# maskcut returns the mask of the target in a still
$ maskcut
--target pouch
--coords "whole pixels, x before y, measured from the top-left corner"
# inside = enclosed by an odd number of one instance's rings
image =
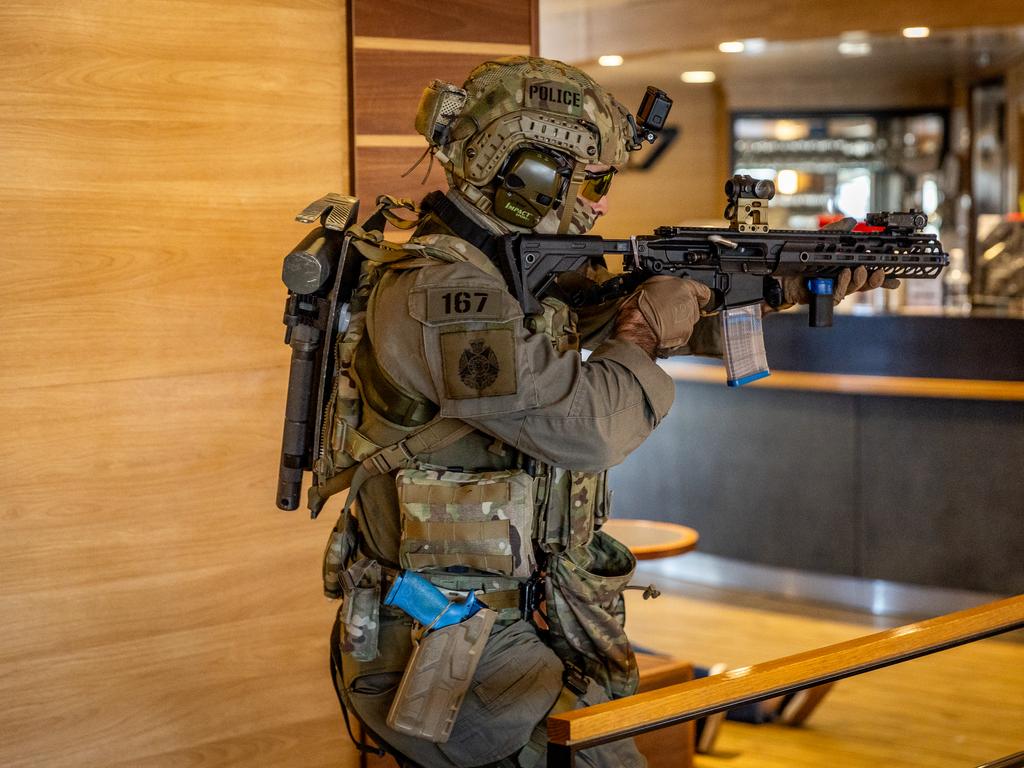
[[[590,541],[596,528],[600,527],[610,514],[610,493],[607,486],[607,472],[595,473],[572,471],[556,467],[549,467],[547,474],[543,476],[541,490],[538,496],[538,518],[544,521],[541,542],[546,551],[556,553],[586,546]]]
[[[463,566],[490,573],[516,577],[529,577],[536,569],[532,540],[534,535],[534,478],[520,470],[468,473],[413,468],[400,470],[396,477],[402,527],[398,560],[404,568],[415,570]]]
[[[550,645],[564,662],[573,664],[603,687],[612,699],[634,694],[639,679],[635,656],[624,631],[625,615],[623,592],[633,575],[636,565],[636,559],[625,546],[607,534],[597,530],[587,545],[571,549],[550,558],[546,586],[547,619],[550,629]]]
[[[343,588],[347,581],[355,585],[350,590],[346,588],[341,615],[342,630],[341,645],[342,652],[361,662],[373,661],[378,656],[380,621],[380,589],[381,569],[379,563],[364,558],[353,565],[342,577]]]
[[[343,513],[331,533],[323,556],[322,569],[324,593],[328,598],[335,599],[341,598],[344,594],[340,577],[356,548],[355,521],[351,514]]]
[[[351,317],[343,333],[339,333],[334,350],[334,367],[329,398],[326,404],[320,440],[321,455],[316,457],[315,470],[319,478],[326,480],[365,457],[352,454],[352,438],[348,433],[360,424],[362,415],[361,399],[352,371],[352,363],[356,348],[363,335],[365,323],[365,312],[359,312]]]

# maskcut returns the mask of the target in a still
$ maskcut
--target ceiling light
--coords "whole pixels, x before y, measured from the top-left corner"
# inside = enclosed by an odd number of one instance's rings
[[[598,65],[605,67],[615,67],[623,65],[623,57],[619,55],[601,55],[598,60]]]
[[[680,77],[683,82],[694,84],[711,83],[715,81],[716,77],[714,72],[710,71],[684,71]]]
[[[779,193],[785,195],[791,195],[796,193],[798,189],[798,175],[797,171],[788,169],[778,171],[776,182],[776,186]]]
[[[728,42],[723,42],[718,45],[718,51],[725,53],[742,53],[745,49],[745,44],[741,41],[726,41]]]
[[[763,53],[766,49],[767,45],[767,41],[763,38],[750,38],[743,41],[746,53],[755,55]]]
[[[930,29],[927,27],[907,27],[902,30],[903,36],[907,38],[927,38],[930,34]]]
[[[872,50],[871,44],[866,42],[846,41],[841,41],[838,46],[838,50],[841,55],[848,56],[865,56],[870,54]]]

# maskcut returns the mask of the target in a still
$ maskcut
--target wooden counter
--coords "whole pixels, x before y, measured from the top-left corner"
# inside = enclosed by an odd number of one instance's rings
[[[611,476],[617,516],[679,523],[700,531],[702,552],[754,563],[906,583],[1010,594],[1024,592],[1024,393],[1024,320],[911,317],[861,317],[837,314],[832,329],[808,328],[806,315],[785,313],[765,319],[766,348],[772,376],[741,388],[728,388],[719,362],[672,359],[663,363],[676,380],[676,400],[665,422]]]
[[[852,374],[818,373],[799,371],[781,371],[773,369],[770,376],[744,386],[750,387],[868,395],[1013,401],[1024,401],[1024,382],[896,376],[884,376]],[[724,368],[720,364],[686,359],[663,361],[662,366],[678,381],[725,384],[726,379]]]
[[[764,321],[765,344],[770,366],[775,370],[827,374],[852,374],[865,376],[983,381],[1024,382],[1024,319],[988,317],[945,317],[888,315],[866,316],[836,314],[832,328],[809,328],[806,311],[791,310],[767,316]]]

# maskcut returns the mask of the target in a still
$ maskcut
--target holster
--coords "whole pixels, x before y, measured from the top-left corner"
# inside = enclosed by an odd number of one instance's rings
[[[448,740],[463,700],[469,688],[497,616],[494,610],[482,609],[465,621],[426,634],[415,645],[387,717],[387,725],[398,732],[442,744]]]

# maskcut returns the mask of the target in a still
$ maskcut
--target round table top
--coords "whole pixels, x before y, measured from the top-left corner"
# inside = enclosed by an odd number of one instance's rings
[[[601,529],[626,545],[638,560],[651,560],[683,554],[694,549],[699,539],[697,530],[678,524],[658,521],[625,519],[610,519]]]

